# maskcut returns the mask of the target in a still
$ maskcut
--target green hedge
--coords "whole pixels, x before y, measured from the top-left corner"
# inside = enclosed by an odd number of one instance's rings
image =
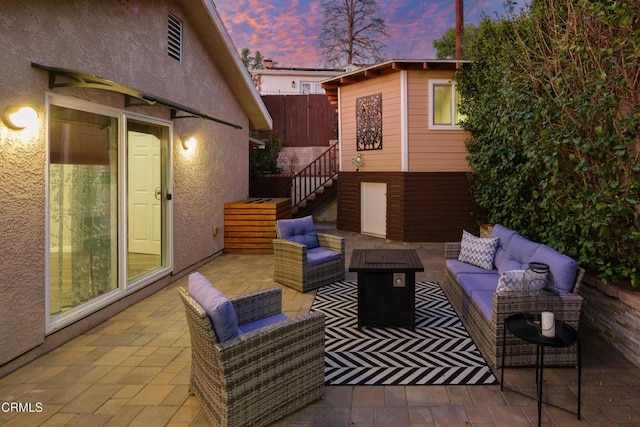
[[[457,72],[456,79],[463,102],[460,108],[465,117],[461,126],[472,134],[467,144],[475,199],[487,213],[486,221],[499,223],[517,230],[529,238],[543,242],[577,259],[579,263],[604,281],[629,280],[634,287],[640,285],[640,165],[638,156],[640,141],[640,2],[633,0],[620,1],[534,0],[527,9],[519,13],[512,13],[498,21],[483,19],[476,39],[466,51],[473,62]]]

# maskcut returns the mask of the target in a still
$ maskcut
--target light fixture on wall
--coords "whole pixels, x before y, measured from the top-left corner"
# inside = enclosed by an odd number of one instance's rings
[[[359,172],[361,167],[363,167],[365,163],[363,159],[363,155],[361,153],[357,153],[356,157],[352,159],[352,165],[353,163],[356,167],[356,172]]]
[[[35,110],[30,107],[22,107],[13,105],[15,106],[10,106],[5,109],[3,115],[3,120],[6,125],[15,130],[21,130],[28,127],[32,127],[38,124],[38,116]]]
[[[194,137],[191,137],[187,139],[182,141],[182,145],[184,150],[187,151],[192,151],[195,149],[196,145],[196,141]]]
[[[295,80],[294,82],[293,80],[291,84],[292,88],[295,88],[296,86]]]

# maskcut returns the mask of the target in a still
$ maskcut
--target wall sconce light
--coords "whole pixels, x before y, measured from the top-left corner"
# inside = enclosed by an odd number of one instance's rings
[[[296,86],[295,80],[294,82],[293,80],[291,84],[292,88],[295,88]]]
[[[183,140],[182,143],[183,149],[186,151],[192,151],[195,149],[196,145],[196,141],[194,137],[191,137],[186,140]]]
[[[37,125],[38,123],[38,116],[36,112],[33,108],[29,107],[9,106],[4,110],[3,119],[6,125],[15,130],[20,130]]]
[[[353,163],[356,167],[356,172],[359,172],[361,167],[363,167],[365,163],[363,159],[363,157],[361,153],[357,153],[356,157],[352,159],[352,165]]]

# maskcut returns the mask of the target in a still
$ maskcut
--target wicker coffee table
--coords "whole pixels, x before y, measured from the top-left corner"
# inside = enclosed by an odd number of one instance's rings
[[[400,326],[415,330],[415,273],[425,270],[416,251],[412,249],[373,249],[369,250],[355,249],[352,254],[349,268],[349,272],[357,272],[358,290],[358,328],[365,326]]]

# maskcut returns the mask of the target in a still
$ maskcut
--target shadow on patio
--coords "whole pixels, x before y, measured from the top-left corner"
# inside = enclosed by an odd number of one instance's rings
[[[48,354],[43,356],[0,380],[0,425],[12,426],[59,425],[124,426],[209,425],[197,399],[188,394],[190,366],[190,341],[183,307],[175,287],[187,285],[185,277]],[[534,425],[538,422],[536,402],[509,391],[501,392],[499,385],[486,386],[325,386],[325,398],[281,420],[277,425],[314,426],[345,426],[492,425],[499,426]],[[585,327],[580,330],[583,346],[582,420],[577,422],[575,415],[549,406],[543,406],[542,423],[548,425],[637,425],[640,420],[640,370]],[[223,255],[198,269],[229,297],[273,286],[283,287],[283,310],[290,316],[309,312],[315,292],[302,294],[273,282],[272,255]],[[442,282],[444,271],[444,245],[440,243],[402,244],[332,229],[327,231],[346,236],[347,264],[352,250],[358,248],[416,248],[425,267],[425,272],[417,274],[416,279]],[[545,396],[554,403],[575,411],[577,386],[575,368],[551,368],[545,371]],[[534,392],[535,374],[532,368],[505,370],[505,383]],[[347,280],[356,280],[355,273],[347,273]],[[18,412],[12,403],[19,403],[22,412]]]

